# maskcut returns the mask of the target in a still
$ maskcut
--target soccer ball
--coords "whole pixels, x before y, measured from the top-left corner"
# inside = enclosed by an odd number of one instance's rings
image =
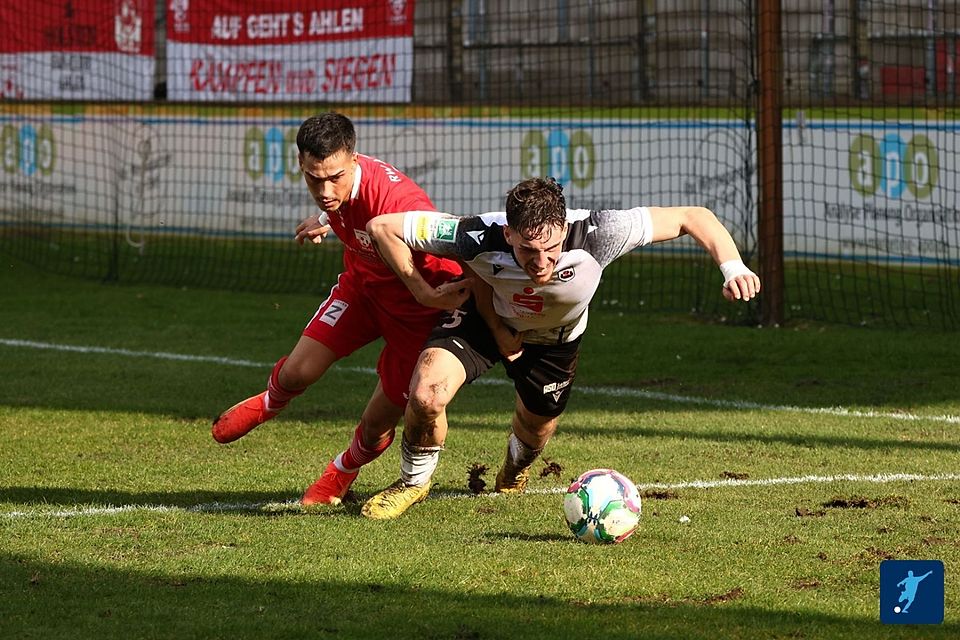
[[[594,469],[584,473],[571,484],[564,498],[564,513],[569,527],[578,540],[588,543],[611,544],[619,543],[631,535],[637,528],[641,511],[641,498],[634,483],[617,471],[610,469]]]

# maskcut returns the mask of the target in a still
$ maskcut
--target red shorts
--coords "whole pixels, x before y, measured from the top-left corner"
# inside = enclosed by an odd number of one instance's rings
[[[378,358],[377,369],[385,394],[390,401],[401,407],[405,406],[411,377],[423,345],[443,312],[420,305],[401,283],[398,288],[383,287],[373,291],[360,287],[349,273],[341,273],[327,300],[323,302],[305,328],[302,334],[323,343],[340,359],[383,336],[386,343]]]

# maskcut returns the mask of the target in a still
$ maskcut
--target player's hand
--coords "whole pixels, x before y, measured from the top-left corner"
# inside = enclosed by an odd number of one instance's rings
[[[738,301],[736,300],[748,301],[759,294],[761,288],[761,284],[758,276],[752,272],[734,277],[723,285],[722,289],[722,293],[725,299],[729,301]]]
[[[331,228],[329,224],[326,212],[322,212],[318,215],[312,215],[306,218],[297,225],[295,239],[299,245],[303,245],[306,240],[308,240],[315,244],[320,244]]]
[[[493,331],[493,334],[499,350],[501,354],[508,362],[512,362],[521,356],[523,351],[522,343],[523,337],[523,333],[517,332],[501,322]]]
[[[419,296],[418,301],[425,306],[451,311],[458,308],[470,297],[474,279],[468,278],[444,283],[432,289],[425,295]]]

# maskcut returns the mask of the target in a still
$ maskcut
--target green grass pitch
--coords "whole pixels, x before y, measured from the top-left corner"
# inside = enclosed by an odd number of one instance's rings
[[[4,257],[0,267],[0,638],[469,638],[957,638],[960,633],[960,345],[955,333],[894,331],[805,323],[775,329],[717,325],[685,316],[598,311],[592,317],[570,406],[524,496],[474,495],[467,486],[471,472],[491,486],[505,446],[513,395],[501,372],[463,390],[450,409],[451,430],[431,498],[394,522],[362,519],[358,504],[303,510],[292,504],[347,442],[374,381],[375,345],[345,361],[277,418],[234,444],[218,446],[209,435],[211,417],[264,387],[270,365],[290,348],[321,298],[310,295],[232,293],[143,285],[109,286],[51,275]],[[623,544],[608,547],[577,544],[563,522],[561,492],[573,477],[593,467],[615,467],[636,482],[644,496],[640,529]],[[942,559],[946,572],[946,619],[941,626],[883,626],[878,618],[879,563],[887,559]],[[397,446],[363,471],[354,487],[360,500],[392,482],[398,474]]]

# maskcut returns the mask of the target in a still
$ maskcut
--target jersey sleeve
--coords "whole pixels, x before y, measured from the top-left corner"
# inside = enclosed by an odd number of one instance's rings
[[[637,207],[626,210],[605,210],[591,211],[589,216],[590,226],[595,228],[588,234],[591,253],[603,268],[621,256],[637,248],[651,243],[653,238],[651,215],[647,207]]]
[[[404,216],[403,233],[404,242],[412,249],[437,255],[451,256],[467,260],[472,260],[484,245],[484,236],[489,227],[482,216],[455,216],[445,213],[430,211],[410,211]]]

